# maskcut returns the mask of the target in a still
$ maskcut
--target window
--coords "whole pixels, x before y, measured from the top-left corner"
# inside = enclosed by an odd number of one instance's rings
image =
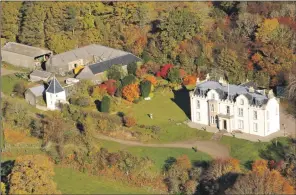
[[[244,100],[242,98],[240,101],[241,106],[242,105],[244,105]]]
[[[211,124],[214,124],[215,122],[215,117],[213,116],[211,116]]]
[[[255,123],[254,122],[253,127],[254,132],[258,132],[258,125],[259,124]]]
[[[244,125],[243,120],[238,120],[238,129],[243,129],[244,127]]]
[[[253,114],[253,119],[256,120],[257,120],[257,111],[254,111]]]
[[[200,102],[201,101],[197,100],[197,109],[200,109]]]
[[[211,112],[214,112],[214,106],[215,105],[211,104]]]
[[[227,114],[230,114],[230,107],[228,105],[226,108]]]
[[[216,94],[212,93],[212,99],[215,99],[215,95]]]
[[[267,111],[267,119],[269,119],[269,111]]]
[[[200,114],[201,113],[197,112],[197,121],[200,121]]]
[[[239,117],[243,117],[243,108],[239,108],[238,110],[239,114]]]

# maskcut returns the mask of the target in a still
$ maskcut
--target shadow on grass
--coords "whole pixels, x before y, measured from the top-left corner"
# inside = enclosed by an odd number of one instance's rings
[[[15,162],[14,160],[10,160],[2,162],[1,163],[1,181],[3,182],[7,182],[7,178],[8,176],[11,172]]]
[[[173,90],[174,96],[174,98],[170,99],[175,103],[181,108],[188,118],[192,117],[190,115],[190,102],[189,91],[185,88],[183,87],[182,89],[178,90]]]
[[[274,139],[268,146],[264,149],[259,150],[260,157],[264,159],[271,160],[279,160],[284,159],[285,156],[285,152],[287,148],[288,147],[284,145],[280,142],[278,142],[276,143]]]
[[[95,100],[94,103],[95,104],[98,111],[102,110],[101,109],[101,101],[97,100]]]

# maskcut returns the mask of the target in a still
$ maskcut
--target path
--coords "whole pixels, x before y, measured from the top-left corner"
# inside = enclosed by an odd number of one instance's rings
[[[157,148],[185,148],[192,149],[193,147],[197,147],[197,150],[208,154],[212,157],[215,158],[221,158],[230,157],[229,151],[227,147],[223,145],[213,141],[188,141],[171,143],[163,144],[150,144],[142,143],[137,141],[133,141],[123,140],[106,136],[102,135],[98,135],[97,138],[109,141],[113,141],[122,144],[132,146],[154,147]]]

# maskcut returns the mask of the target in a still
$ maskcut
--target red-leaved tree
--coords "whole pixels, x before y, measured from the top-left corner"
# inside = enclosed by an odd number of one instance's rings
[[[160,76],[163,78],[167,78],[169,70],[174,66],[171,64],[166,64],[161,68],[160,72]]]

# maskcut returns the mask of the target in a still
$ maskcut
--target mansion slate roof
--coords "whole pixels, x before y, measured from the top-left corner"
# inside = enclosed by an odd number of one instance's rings
[[[58,80],[54,77],[51,81],[48,88],[47,88],[46,92],[55,94],[60,92],[64,91],[63,87],[61,85]]]
[[[258,106],[263,106],[261,105],[266,104],[268,99],[267,96],[257,92],[256,90],[253,92],[249,92],[249,85],[241,84],[243,85],[235,85],[229,84],[229,86],[227,85],[223,85],[216,81],[206,81],[197,85],[195,92],[196,95],[200,95],[205,96],[209,90],[214,89],[219,94],[220,98],[221,99],[226,100],[228,97],[231,101],[235,101],[236,97],[242,94],[248,99],[250,104]]]
[[[1,50],[6,51],[23,55],[31,57],[37,57],[52,53],[51,51],[44,49],[39,48],[26,45],[18,43],[13,42],[9,42],[5,44],[5,46],[1,48]]]

